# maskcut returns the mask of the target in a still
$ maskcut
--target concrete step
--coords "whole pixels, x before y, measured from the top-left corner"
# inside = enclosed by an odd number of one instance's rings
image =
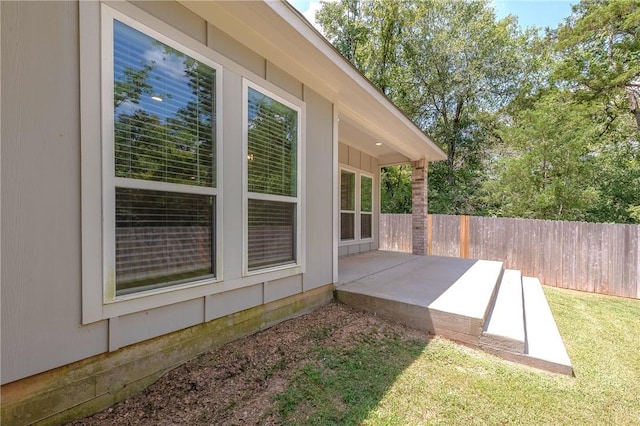
[[[523,300],[522,277],[520,270],[504,270],[495,301],[485,324],[480,341],[480,346],[490,352],[500,352],[505,351],[520,354],[525,354],[525,326]]]
[[[506,270],[503,276],[493,308],[485,326],[480,342],[481,348],[502,358],[533,367],[560,374],[573,375],[573,370],[572,366],[540,282],[537,278],[522,277],[520,271]]]
[[[475,346],[479,346],[483,328],[496,296],[498,287],[503,271],[503,262],[478,260],[456,281],[440,296],[428,305],[429,313],[434,333],[441,336]]]
[[[529,365],[546,370],[562,374],[573,375],[573,369],[563,341],[552,314],[540,282],[537,278],[523,277],[522,281],[523,289],[525,320],[526,339],[525,358],[524,362]]]

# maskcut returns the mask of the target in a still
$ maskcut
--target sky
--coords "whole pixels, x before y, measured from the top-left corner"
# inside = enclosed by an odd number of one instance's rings
[[[554,28],[571,14],[571,5],[576,4],[579,0],[491,0],[498,18],[502,18],[510,14],[517,16],[519,24],[523,27],[533,26]],[[320,0],[287,0],[303,14],[311,23],[315,23],[314,18],[315,13],[320,7]],[[448,0],[451,1],[462,1],[460,0]]]

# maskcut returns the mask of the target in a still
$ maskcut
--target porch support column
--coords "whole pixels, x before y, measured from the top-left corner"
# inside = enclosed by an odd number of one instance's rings
[[[428,165],[427,160],[424,158],[417,161],[411,162],[412,170],[412,234],[413,254],[420,255],[427,255],[427,195],[428,181],[427,177]]]

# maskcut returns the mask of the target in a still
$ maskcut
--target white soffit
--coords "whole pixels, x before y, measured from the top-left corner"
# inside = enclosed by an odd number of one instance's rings
[[[288,3],[277,1],[258,2],[250,1],[180,1],[183,5],[238,41],[258,53],[263,57],[335,103],[341,115],[346,117],[358,127],[365,128],[390,148],[414,161],[424,157],[431,161],[446,159],[445,153],[405,116],[345,59],[298,13]]]

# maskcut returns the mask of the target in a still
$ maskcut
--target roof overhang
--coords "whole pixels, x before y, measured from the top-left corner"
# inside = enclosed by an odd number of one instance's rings
[[[369,144],[371,149],[365,151],[381,159],[381,163],[396,163],[409,160],[414,161],[425,158],[429,161],[443,160],[447,156],[429,137],[416,126],[366,78],[351,65],[302,15],[286,2],[276,1],[180,1],[186,7],[241,43],[254,50],[271,63],[282,69],[336,104],[341,122],[347,127],[361,131],[357,142],[345,141],[357,145]],[[376,147],[375,142],[383,142],[381,146]]]

